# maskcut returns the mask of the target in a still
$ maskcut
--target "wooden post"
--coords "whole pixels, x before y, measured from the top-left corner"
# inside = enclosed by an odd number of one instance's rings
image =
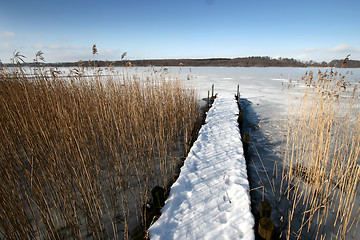
[[[261,217],[266,217],[270,218],[272,210],[272,208],[269,202],[267,201],[262,201],[261,203],[260,201],[259,208],[259,213]]]
[[[272,220],[270,218],[272,210],[272,208],[269,202],[267,201],[261,201],[259,205],[259,213],[261,218],[260,219],[258,228],[258,232],[261,237],[267,240],[271,240],[274,228],[274,224]]]
[[[248,134],[244,134],[243,136],[242,143],[243,141],[243,145],[244,155],[246,159],[248,156],[248,150],[250,139],[250,135]]]
[[[243,111],[240,109],[239,112],[238,122],[240,130],[241,132],[243,128]],[[238,107],[240,108],[240,106]]]
[[[153,205],[158,215],[159,213],[160,215],[160,209],[164,206],[165,202],[165,192],[164,188],[160,187],[161,186],[157,186],[150,192],[152,193],[153,201]]]
[[[214,84],[212,84],[212,95],[211,95],[213,99],[214,95]]]
[[[237,101],[239,109],[241,112],[241,107],[240,102],[241,104],[240,99],[240,88],[238,84],[237,86]]]
[[[208,96],[207,103],[209,109],[210,103],[210,91],[208,89]]]
[[[258,228],[258,232],[261,237],[267,240],[271,240],[274,228],[274,224],[271,219],[267,217],[264,217],[260,219]]]

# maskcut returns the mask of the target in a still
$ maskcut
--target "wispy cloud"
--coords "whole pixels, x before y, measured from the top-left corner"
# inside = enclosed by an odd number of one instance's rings
[[[314,47],[310,47],[312,48],[308,48],[303,51],[306,52],[314,52],[323,51],[324,49],[325,48]]]
[[[39,43],[37,43],[32,45],[32,48],[39,50],[86,50],[90,48],[88,47],[86,47],[78,45],[70,45],[54,44],[50,44],[46,45]]]
[[[16,34],[13,32],[6,31],[2,31],[1,33],[0,31],[0,39],[7,39],[16,38]]]
[[[346,43],[342,43],[335,46],[327,48],[319,47],[313,47],[305,49],[299,54],[298,54],[297,58],[304,61],[308,60],[323,61],[330,61],[334,59],[341,59],[345,58],[348,54],[351,54],[351,59],[356,59],[356,60],[360,59],[360,48],[358,48],[353,45]]]
[[[8,42],[3,42],[5,43],[2,43],[0,47],[0,51],[10,51],[14,50],[14,46],[15,47],[12,43]]]
[[[92,59],[92,51],[91,46],[77,45],[73,45],[64,43],[48,44],[37,43],[32,45],[31,44],[31,48],[36,51],[40,50],[44,52],[44,57],[47,62],[59,62],[74,61]],[[100,44],[98,49],[100,54],[96,56],[98,60],[119,60],[121,56],[121,51],[117,49],[106,48],[102,48]]]
[[[40,50],[44,49],[44,45],[40,43],[35,43],[37,44],[33,44],[32,47],[34,49]]]
[[[344,43],[340,44],[335,46],[336,47],[329,48],[313,47],[305,49],[304,52],[317,52],[321,51],[332,52],[340,52],[349,51],[353,52],[356,51],[356,52],[360,51],[360,49],[350,44]]]
[[[358,49],[354,46],[349,44],[343,43],[344,44],[340,44],[330,49],[327,49],[327,51],[332,52],[355,52],[353,51],[357,52],[360,52],[360,49]]]

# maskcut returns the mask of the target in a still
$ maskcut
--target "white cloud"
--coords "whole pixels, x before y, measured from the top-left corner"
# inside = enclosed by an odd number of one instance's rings
[[[45,49],[58,50],[63,50],[71,48],[72,47],[58,44],[51,44],[46,46],[45,45]]]
[[[37,50],[84,50],[89,49],[89,53],[91,51],[90,47],[86,47],[78,45],[67,45],[55,44],[51,44],[45,45],[41,43],[35,43],[37,44],[33,44],[32,47],[33,48]]]
[[[92,51],[91,47],[87,46],[66,44],[47,44],[37,43],[32,45],[31,44],[31,48],[36,51],[40,50],[44,52],[44,57],[47,62],[63,62],[83,60],[89,60],[93,59]],[[111,61],[120,59],[122,52],[119,50],[108,48],[103,48],[98,46],[99,54],[94,57],[98,60],[109,60]]]
[[[8,42],[5,42],[1,44],[0,50],[3,51],[12,51],[14,49],[14,45],[12,43]]]
[[[296,58],[302,61],[310,60],[308,59],[310,58],[309,54],[303,53],[299,55],[296,57]]]
[[[303,51],[308,52],[316,52],[324,50],[322,49],[324,48],[314,47],[310,47],[312,48],[308,48]]]
[[[297,58],[303,61],[313,60],[318,61],[330,61],[336,59],[344,59],[348,54],[352,54],[351,55],[350,59],[359,60],[360,60],[360,48],[358,48],[353,45],[347,43],[343,43],[337,45],[333,47],[326,48],[318,47],[312,47],[304,49],[297,54]]]
[[[16,38],[16,34],[14,32],[4,31],[2,32],[0,32],[0,39],[5,39]]]
[[[33,48],[39,50],[41,50],[45,48],[43,44],[39,43],[35,43],[37,44],[33,44],[32,47]]]
[[[360,51],[360,50],[355,48],[354,46],[349,44],[343,43],[344,44],[340,44],[330,49],[327,49],[327,51],[332,52],[344,52],[348,51],[346,52]]]

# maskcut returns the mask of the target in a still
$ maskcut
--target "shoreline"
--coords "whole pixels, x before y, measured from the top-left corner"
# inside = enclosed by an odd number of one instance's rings
[[[106,60],[81,60],[73,62],[55,62],[51,63],[39,62],[22,63],[21,66],[40,67],[95,67],[93,66],[100,67],[257,67],[261,68],[270,67],[292,67],[307,68],[311,67],[322,68],[360,68],[360,60],[341,60],[337,59],[327,62],[321,62],[308,61],[304,62],[293,58],[281,58],[277,59],[268,57],[246,57],[242,58],[219,58],[197,59],[147,59],[129,60],[131,59],[110,61]],[[13,67],[18,65],[9,63],[1,63],[0,67]]]

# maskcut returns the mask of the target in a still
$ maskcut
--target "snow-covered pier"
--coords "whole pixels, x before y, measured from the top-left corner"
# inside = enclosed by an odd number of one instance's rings
[[[161,211],[162,215],[149,229],[151,240],[178,239],[254,239],[254,218],[251,212],[249,190],[246,165],[237,119],[239,111],[236,100],[232,98],[226,98],[218,97],[206,117],[206,124],[202,126],[198,136],[187,157],[178,179],[171,188],[170,195]]]

